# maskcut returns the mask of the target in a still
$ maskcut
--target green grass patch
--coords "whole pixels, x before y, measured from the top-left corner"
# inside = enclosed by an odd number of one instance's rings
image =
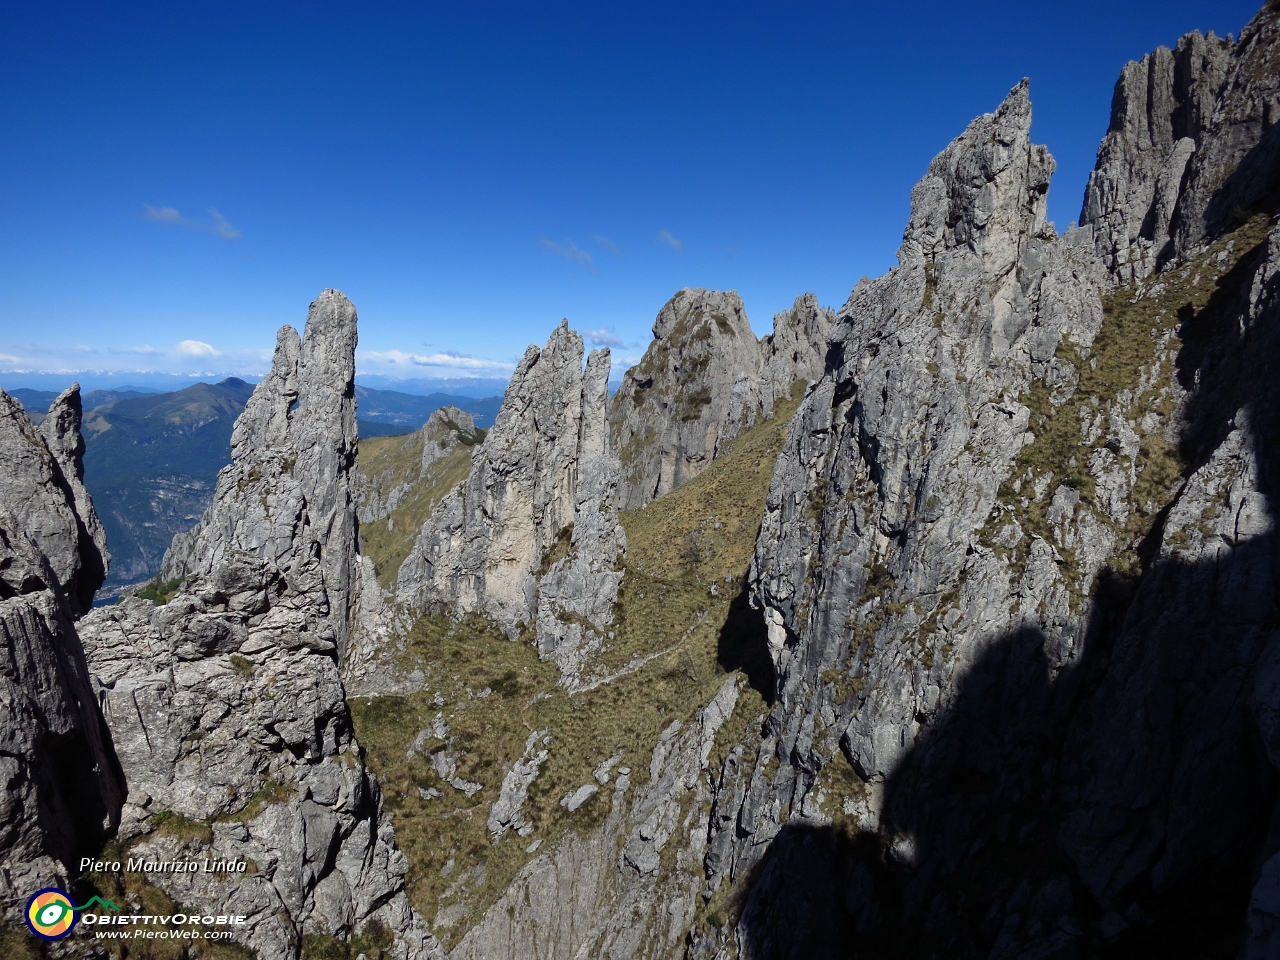
[[[136,594],[139,598],[149,600],[158,606],[167,604],[178,592],[181,582],[180,578],[165,580],[158,576],[145,585],[143,589]]]

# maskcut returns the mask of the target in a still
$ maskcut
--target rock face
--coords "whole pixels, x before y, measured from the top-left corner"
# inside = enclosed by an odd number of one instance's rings
[[[303,936],[346,937],[381,926],[392,932],[396,957],[443,956],[410,908],[404,893],[405,863],[354,739],[337,665],[349,639],[361,580],[351,479],[357,441],[353,390],[356,311],[338,291],[326,290],[312,305],[303,339],[287,325],[279,332],[272,371],[257,387],[233,431],[232,464],[220,474],[214,502],[194,530],[175,539],[163,575],[182,578],[181,592],[163,607],[136,598],[95,611],[82,621],[82,637],[129,788],[120,827],[120,839],[136,839],[133,854],[163,860],[185,855],[253,861],[251,873],[154,873],[150,879],[179,903],[211,904],[251,918],[242,941],[263,956],[297,957]]]
[[[1162,265],[1188,253],[1196,243],[1260,209],[1273,205],[1280,189],[1274,175],[1280,140],[1275,130],[1275,104],[1280,93],[1280,71],[1274,58],[1280,17],[1269,3],[1243,31],[1237,44],[1196,32],[1183,37],[1172,52],[1163,46],[1139,62],[1127,64],[1116,87],[1110,126],[1088,186],[1080,223],[1093,228],[1098,250],[1119,282],[1143,278]]]
[[[359,519],[363,523],[370,523],[386,517],[395,510],[403,498],[426,473],[431,465],[446,456],[465,442],[474,442],[478,436],[473,417],[455,406],[449,405],[433,412],[423,427],[402,439],[403,450],[421,449],[421,467],[417,477],[397,478],[394,471],[385,471],[381,476],[369,478],[357,473],[354,491]]]
[[[593,350],[583,371],[583,340],[563,322],[541,351],[531,346],[517,367],[493,427],[473,454],[472,467],[465,484],[439,504],[400,570],[397,582],[397,598],[421,611],[480,612],[499,622],[513,638],[537,621],[539,649],[549,658],[562,646],[579,650],[608,626],[617,591],[625,539],[611,505],[616,473],[607,449],[605,424],[609,352]],[[568,555],[547,566],[558,543],[568,546]],[[539,580],[549,574],[545,596],[539,597]],[[569,613],[581,618],[568,625],[560,621]]]
[[[624,467],[617,505],[623,510],[638,508],[695,476],[715,457],[718,448],[758,415],[761,353],[738,294],[687,288],[678,292],[660,311],[652,327],[654,339],[639,364],[626,372],[610,409],[611,441]]]
[[[0,644],[0,835],[0,910],[7,921],[16,922],[28,897],[43,886],[65,885],[80,856],[95,853],[117,823],[125,787],[91,683],[74,620],[88,608],[105,575],[107,553],[101,528],[82,482],[81,404],[78,385],[74,385],[56,399],[37,431],[18,402],[0,390]]]
[[[677,293],[660,311],[652,328],[654,339],[638,366],[627,371],[609,409],[612,448],[620,458],[623,471],[618,498],[619,510],[637,509],[699,475],[741,430],[772,414],[776,400],[788,396],[796,381],[815,381],[824,369],[827,342],[834,320],[832,312],[820,306],[812,293],[797,298],[791,310],[774,316],[774,332],[757,343],[738,294],[687,288]]]
[[[1276,716],[1280,717],[1273,472],[1279,394],[1269,370],[1280,354],[1280,234],[1267,184],[1274,184],[1278,7],[1270,4],[1233,46],[1194,35],[1126,70],[1079,229],[1058,238],[1042,216],[1052,158],[1030,142],[1026,83],[946,148],[917,188],[896,269],[857,288],[837,318],[826,373],[802,403],[775,472],[750,579],[777,674],[777,701],[758,742],[720,773],[706,859],[709,891],[743,883],[739,912],[728,927],[694,931],[691,957],[908,956],[991,957],[1212,954],[1272,957],[1280,940]],[[1248,197],[1262,218],[1220,217],[1224,197]],[[1229,155],[1248,175],[1219,176]]]

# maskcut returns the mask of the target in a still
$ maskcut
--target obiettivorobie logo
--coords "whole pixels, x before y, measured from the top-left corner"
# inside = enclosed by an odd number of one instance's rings
[[[28,902],[25,914],[27,924],[32,933],[43,939],[52,941],[61,939],[69,935],[75,927],[78,913],[98,904],[111,911],[119,912],[119,908],[112,902],[95,896],[81,906],[74,906],[67,893],[57,888],[45,888],[34,894]]]

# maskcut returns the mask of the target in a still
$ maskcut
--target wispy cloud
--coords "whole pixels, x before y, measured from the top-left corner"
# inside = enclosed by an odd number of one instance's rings
[[[567,259],[578,262],[590,273],[595,274],[599,273],[593,265],[591,254],[578,248],[570,239],[566,239],[563,246],[542,237],[538,242],[547,249],[563,256]]]
[[[624,255],[619,247],[608,237],[601,235],[597,235],[592,238],[594,242],[607,252],[620,257]]]
[[[154,207],[144,203],[145,216],[148,221],[158,223],[175,225],[188,229],[214,234],[229,242],[240,237],[242,233],[232,225],[213,207],[208,208],[209,220],[194,220],[182,216],[179,210],[173,207]]]
[[[109,374],[152,373],[185,376],[258,376],[270,368],[272,350],[264,348],[244,348],[220,350],[206,342],[190,339],[163,348],[146,344],[122,346],[92,347],[81,344],[69,346],[50,346],[39,344],[4,344],[5,350],[0,352],[0,372],[54,374]]]
[[[664,229],[658,232],[657,240],[669,246],[677,253],[683,253],[683,245],[682,241],[673,236],[668,230]]]
[[[484,371],[499,371],[508,372],[514,369],[516,363],[491,360],[467,356],[451,351],[438,352],[430,355],[421,355],[393,349],[386,351],[360,351],[361,365],[371,363],[377,366],[401,369],[409,367],[438,367],[452,370],[477,372]]]
[[[608,329],[588,330],[585,335],[593,345],[620,349],[628,345]]]

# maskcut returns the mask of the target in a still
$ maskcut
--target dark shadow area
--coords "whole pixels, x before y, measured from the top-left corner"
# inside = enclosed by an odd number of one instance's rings
[[[767,631],[762,612],[751,607],[745,576],[740,583],[740,590],[731,603],[726,619],[719,632],[717,642],[717,665],[725,671],[741,670],[747,677],[749,684],[771,707],[776,699],[777,677],[773,661],[768,649]]]

